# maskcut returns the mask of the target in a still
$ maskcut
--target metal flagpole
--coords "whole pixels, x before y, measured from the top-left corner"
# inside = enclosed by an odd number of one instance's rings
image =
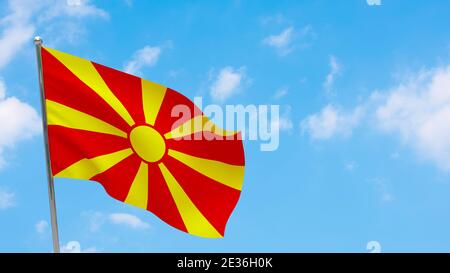
[[[48,138],[47,119],[45,103],[44,85],[43,78],[42,63],[41,48],[43,41],[39,36],[34,37],[34,41],[36,48],[37,62],[38,66],[39,82],[41,101],[41,107],[42,119],[44,144],[46,157],[46,162],[48,185],[48,191],[50,208],[51,220],[52,233],[53,247],[54,253],[60,253],[57,219],[54,184],[53,175],[52,176],[50,161],[50,155]]]

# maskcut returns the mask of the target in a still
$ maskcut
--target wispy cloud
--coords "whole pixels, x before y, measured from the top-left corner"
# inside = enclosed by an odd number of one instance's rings
[[[151,228],[149,224],[144,222],[138,217],[134,215],[125,213],[113,213],[108,216],[108,218],[112,223],[126,226],[130,228],[137,229],[146,229]]]
[[[312,139],[323,140],[329,139],[335,136],[347,136],[351,135],[354,128],[358,125],[362,118],[364,113],[364,110],[362,106],[358,106],[352,112],[346,112],[330,104],[322,109],[319,113],[312,114],[301,121],[301,128],[304,133],[308,133]]]
[[[281,33],[273,35],[271,35],[267,37],[263,40],[263,43],[269,46],[271,46],[277,49],[280,54],[284,56],[288,54],[292,51],[292,47],[291,45],[293,38],[294,27],[289,27],[285,29],[281,32]]]
[[[96,17],[109,18],[109,14],[105,10],[101,9],[90,3],[90,0],[67,0],[66,5],[62,4],[58,4],[54,5],[54,9],[47,13],[49,16],[54,17],[58,16],[62,13],[70,16],[87,17],[87,16]],[[59,3],[63,3],[63,1],[58,1]],[[53,1],[48,1],[51,2]]]
[[[75,22],[71,19],[80,19],[86,17],[93,17],[108,18],[109,16],[107,12],[94,6],[87,0],[69,0],[65,1],[53,0],[43,0],[39,1],[29,0],[8,0],[8,11],[3,18],[0,18],[0,69],[6,66],[25,45],[30,43],[37,30],[46,36],[51,36],[54,42],[63,38],[67,39],[76,40],[73,36],[79,37],[82,27],[82,23],[78,20]],[[67,28],[69,24],[76,24],[78,28]],[[61,26],[65,26],[63,32]]]
[[[44,234],[47,230],[49,226],[48,222],[44,220],[39,220],[41,221],[38,221],[35,225],[36,232],[39,234]]]
[[[312,139],[328,139],[336,135],[350,135],[353,128],[359,124],[362,118],[373,118],[372,126],[384,133],[399,137],[403,145],[411,147],[420,159],[435,163],[439,168],[445,171],[450,171],[450,122],[450,91],[450,65],[424,69],[416,73],[409,74],[392,87],[385,90],[373,92],[368,100],[349,112],[337,108],[332,105],[327,105],[318,113],[310,115],[301,122],[302,131],[309,133]],[[399,153],[395,152],[389,156],[394,159],[399,157]]]
[[[145,46],[135,52],[130,60],[126,64],[124,67],[125,72],[132,74],[139,75],[143,72],[140,70],[144,67],[150,67],[154,66],[158,62],[160,55],[162,51],[162,48],[158,46]]]
[[[249,80],[246,74],[246,70],[245,66],[236,69],[236,68],[230,66],[226,66],[220,70],[210,88],[210,94],[213,100],[217,101],[222,102],[238,92]]]
[[[4,17],[0,19],[1,32],[0,37],[0,69],[7,65],[17,53],[25,44],[30,42],[32,36],[35,31],[35,26],[30,21],[32,14],[33,7],[36,5],[29,1],[12,1],[8,1],[9,11]],[[27,8],[27,4],[29,4]]]
[[[78,44],[88,32],[85,26],[84,18],[96,18],[104,20],[108,20],[110,16],[106,11],[92,4],[90,0],[76,0],[58,1],[55,4],[54,0],[47,0],[46,4],[39,13],[37,21],[38,30],[41,29],[40,31],[44,37],[51,37],[51,40],[48,41],[50,45],[55,46],[63,43]]]
[[[382,1],[380,0],[366,0],[366,3],[370,6],[380,6],[382,3]]]
[[[341,66],[335,56],[331,55],[329,59],[329,64],[330,70],[325,79],[323,85],[324,90],[325,90],[327,95],[332,95],[334,92],[333,87],[336,77],[340,75],[341,71]]]
[[[413,148],[421,158],[435,162],[442,170],[450,170],[450,82],[450,65],[446,67],[440,67],[428,70],[424,70],[409,77],[397,85],[385,92],[377,92],[373,93],[372,98],[376,100],[377,106],[375,110],[376,119],[378,126],[382,131],[393,134],[398,135],[403,143]]]
[[[16,204],[15,198],[15,194],[14,193],[0,187],[0,210],[3,210],[12,207]]]
[[[285,97],[289,92],[289,87],[285,86],[283,87],[282,87],[276,90],[275,94],[273,96],[274,99],[279,99]]]
[[[276,52],[281,56],[285,56],[291,53],[294,49],[299,48],[304,48],[309,46],[310,41],[310,37],[314,37],[315,35],[312,30],[311,26],[308,25],[298,30],[291,26],[286,28],[279,33],[270,35],[263,39],[262,44],[275,48]]]
[[[151,226],[143,221],[138,217],[134,215],[126,213],[111,213],[107,214],[102,212],[94,211],[87,211],[82,213],[82,216],[86,217],[88,221],[89,227],[90,232],[96,232],[106,224],[122,225],[134,229],[138,229],[145,230],[150,228]]]

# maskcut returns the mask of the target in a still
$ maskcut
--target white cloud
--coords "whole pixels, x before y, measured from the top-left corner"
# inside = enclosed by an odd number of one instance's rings
[[[329,104],[322,109],[320,113],[312,114],[301,121],[301,128],[303,132],[307,132],[312,139],[325,140],[337,135],[344,136],[350,136],[355,126],[357,126],[361,120],[364,114],[363,107],[359,106],[349,113],[345,112],[338,108]]]
[[[277,90],[276,91],[274,95],[273,96],[274,99],[279,99],[286,96],[289,92],[289,87],[288,87],[284,86],[286,87],[282,87]]]
[[[48,222],[44,220],[39,220],[41,221],[38,221],[35,225],[36,232],[40,234],[44,234],[47,230],[49,226]]]
[[[124,225],[131,228],[136,229],[146,229],[151,228],[149,224],[142,221],[141,219],[134,215],[125,213],[113,213],[108,216],[108,218],[112,223],[117,224]]]
[[[36,111],[29,105],[14,97],[10,97],[0,101],[0,128],[2,128],[2,132],[0,135],[0,147],[3,148],[9,146],[13,146],[17,142],[21,140],[30,138],[40,132],[41,126],[41,121]]]
[[[15,204],[15,194],[6,190],[2,188],[0,188],[0,210],[6,209],[14,206]]]
[[[7,65],[19,50],[23,47],[26,42],[31,43],[31,38],[36,28],[29,22],[34,8],[37,5],[30,1],[15,1],[11,0],[8,1],[9,13],[0,19],[1,34],[0,35],[0,69]]]
[[[86,0],[69,0],[65,1],[45,0],[41,6],[41,10],[36,12],[36,24],[41,36],[51,38],[46,43],[51,46],[57,46],[62,43],[76,44],[83,40],[84,35],[87,33],[86,24],[83,20],[86,18],[97,18],[105,20],[109,19],[109,15],[105,10],[101,9],[90,3],[92,1]]]
[[[379,104],[376,110],[376,118],[379,128],[386,132],[398,135],[405,144],[413,148],[421,158],[435,162],[442,170],[450,170],[450,66],[447,66],[420,72],[384,93],[375,92],[372,96]]]
[[[420,159],[435,163],[441,170],[450,171],[450,121],[450,75],[450,65],[424,70],[410,75],[391,88],[384,91],[373,92],[367,103],[357,107],[352,111],[346,113],[329,104],[319,112],[304,119],[301,124],[302,130],[308,132],[313,139],[328,139],[335,135],[347,135],[351,133],[353,128],[359,123],[364,114],[365,110],[370,110],[370,117],[374,117],[373,126],[385,133],[397,136],[405,146],[411,147]],[[390,158],[394,159],[399,157],[399,152],[391,153]],[[385,199],[389,199],[388,194]]]
[[[5,94],[5,83],[0,79],[0,126],[1,130],[0,139],[0,168],[4,165],[5,161],[3,155],[5,148],[12,148],[19,141],[28,139],[40,133],[41,131],[41,120],[34,108],[14,97],[7,97]]]
[[[78,18],[89,17],[97,17],[105,19],[109,19],[109,14],[105,10],[101,9],[90,3],[90,0],[68,0],[64,1],[58,0],[44,0],[40,2],[39,11],[38,22],[44,22],[58,17],[65,16]]]
[[[293,27],[288,27],[278,34],[269,36],[264,39],[263,42],[265,44],[276,48],[281,55],[285,55],[289,54],[292,50],[291,44],[293,39],[293,35],[294,29]]]
[[[82,216],[86,217],[88,221],[88,227],[91,232],[97,232],[100,228],[106,224],[112,224],[123,225],[135,229],[139,229],[144,230],[150,228],[149,224],[142,221],[141,219],[134,215],[126,213],[112,213],[108,214],[96,211],[86,211],[82,213]]]
[[[43,0],[39,1],[31,0],[8,0],[8,13],[2,18],[0,18],[0,69],[6,66],[19,51],[27,44],[31,44],[33,36],[37,30],[43,32],[54,40],[60,40],[59,36],[69,37],[77,33],[80,33],[81,25],[78,21],[76,23],[69,20],[72,18],[97,17],[108,18],[108,13],[91,4],[89,0],[70,0],[66,1],[54,0]],[[63,31],[56,27],[52,28],[48,26],[67,26],[68,23],[77,24],[78,28],[73,28]]]
[[[331,95],[333,92],[333,88],[334,82],[336,78],[340,73],[341,71],[341,67],[337,60],[335,56],[331,55],[333,56],[330,56],[329,61],[330,70],[325,79],[324,84],[323,82],[323,87],[328,95]]]
[[[11,25],[10,27],[3,29],[0,39],[0,48],[2,49],[0,52],[0,69],[6,66],[20,49],[22,48],[25,43],[30,43],[34,32],[34,27],[30,25],[16,24],[18,25]]]
[[[94,253],[99,252],[95,247],[91,247],[84,249],[82,249],[80,242],[76,241],[70,241],[66,244],[64,244],[60,246],[60,251],[63,253]]]
[[[375,6],[373,5],[379,6],[383,3],[380,3],[383,1],[379,0],[366,0],[367,4],[370,6]]]
[[[109,14],[105,11],[99,8],[94,5],[90,4],[91,0],[67,0],[65,6],[62,1],[58,1],[59,4],[53,6],[55,7],[50,14],[52,14],[55,16],[59,16],[61,13],[66,15],[80,17],[88,17],[86,16],[109,18]]]
[[[126,64],[124,68],[125,72],[138,75],[141,74],[141,69],[146,66],[150,67],[156,64],[162,51],[162,47],[152,46],[145,46],[144,48],[140,49],[134,53],[130,61]]]
[[[291,26],[286,28],[277,34],[271,35],[263,39],[262,42],[265,45],[275,48],[277,53],[281,56],[285,56],[292,52],[295,48],[305,48],[311,45],[312,41],[316,36],[311,27],[312,26],[308,25],[298,30]]]
[[[217,101],[224,101],[234,94],[238,92],[247,76],[246,75],[246,67],[241,67],[237,69],[230,66],[228,66],[221,69],[216,79],[212,84],[210,88],[210,94],[213,99]]]

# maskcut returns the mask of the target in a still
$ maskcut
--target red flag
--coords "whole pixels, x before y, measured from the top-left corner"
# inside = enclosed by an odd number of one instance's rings
[[[239,198],[243,182],[245,161],[242,141],[239,132],[227,131],[215,126],[188,98],[169,88],[50,48],[41,48],[52,175],[58,177],[98,181],[110,196],[120,201],[148,210],[173,227],[197,236],[216,238],[223,237],[226,224]],[[172,109],[179,104],[188,108],[192,116],[172,116]]]

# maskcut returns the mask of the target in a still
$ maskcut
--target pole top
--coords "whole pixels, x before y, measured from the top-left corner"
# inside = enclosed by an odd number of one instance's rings
[[[40,36],[36,36],[34,39],[34,41],[35,45],[39,45],[38,46],[42,45],[43,41],[41,37]]]

